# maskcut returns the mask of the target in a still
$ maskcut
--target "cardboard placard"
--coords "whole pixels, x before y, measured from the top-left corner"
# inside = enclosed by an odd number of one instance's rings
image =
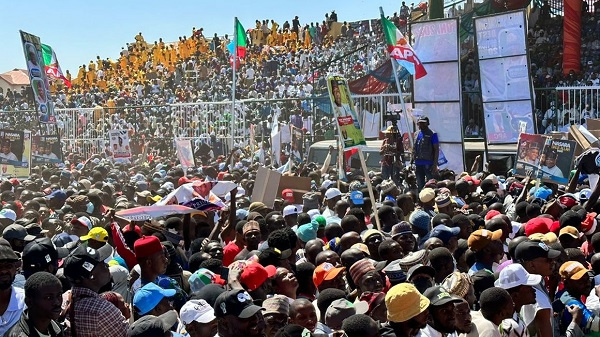
[[[275,199],[280,197],[283,190],[287,188],[292,189],[294,193],[295,204],[302,204],[302,195],[310,191],[311,179],[307,177],[285,176],[274,170],[271,170],[265,167],[260,167],[258,170],[252,194],[251,202],[263,202],[268,208],[273,208]]]
[[[517,156],[514,169],[516,176],[526,176],[530,174],[532,177],[536,177],[540,166],[540,162],[546,141],[547,137],[543,135],[520,133],[518,140]]]

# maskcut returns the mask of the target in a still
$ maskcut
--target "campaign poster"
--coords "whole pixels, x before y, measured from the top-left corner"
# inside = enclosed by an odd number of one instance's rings
[[[327,82],[332,109],[336,120],[341,141],[344,151],[356,147],[366,146],[366,142],[359,122],[358,115],[355,108],[346,79],[338,75],[333,75],[328,77]]]
[[[538,171],[542,162],[542,156],[547,138],[548,137],[542,135],[521,133],[518,138],[517,157],[515,163],[515,175],[522,176],[526,176],[531,175],[534,180],[537,177]]]
[[[24,145],[24,134],[22,131],[10,130],[0,130],[0,164],[18,167],[28,167],[28,162],[26,157],[24,161],[25,146]]]
[[[21,39],[28,70],[30,82],[34,95],[36,109],[40,117],[40,122],[49,123],[56,123],[56,119],[54,109],[54,105],[50,95],[50,86],[46,75],[41,43],[39,37],[22,31],[20,31]]]
[[[62,162],[61,147],[60,139],[58,133],[53,135],[37,135],[32,137],[31,146],[31,157],[32,165],[57,164]]]
[[[576,141],[566,140],[548,139],[541,160],[542,180],[558,184],[567,184],[572,166],[574,161],[574,153],[576,145]]]
[[[131,158],[131,147],[130,149],[128,130],[110,130],[109,132],[110,142],[110,151],[114,160],[127,160]]]
[[[176,139],[176,144],[177,156],[179,160],[181,165],[186,168],[195,167],[194,155],[190,139]]]
[[[15,177],[21,179],[26,179],[30,178],[31,162],[31,131],[24,130],[23,137],[24,150],[23,159],[25,166],[15,166],[11,165],[1,164],[1,169],[0,171],[3,176]]]

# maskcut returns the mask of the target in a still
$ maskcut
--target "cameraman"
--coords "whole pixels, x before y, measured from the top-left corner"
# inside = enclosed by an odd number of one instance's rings
[[[395,177],[397,173],[401,171],[402,165],[403,146],[402,139],[399,133],[398,129],[395,125],[391,125],[383,132],[386,138],[384,140],[381,147],[380,152],[382,158],[381,163],[382,178],[386,180],[391,178],[397,185],[399,183]]]

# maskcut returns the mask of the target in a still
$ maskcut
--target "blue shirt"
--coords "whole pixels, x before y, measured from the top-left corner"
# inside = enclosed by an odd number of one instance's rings
[[[415,160],[415,165],[433,165],[433,161],[427,160],[426,160],[419,159]],[[439,144],[438,136],[436,132],[433,132],[433,134],[431,140],[432,145]],[[419,132],[416,139],[415,143],[418,143],[423,137],[423,133]]]

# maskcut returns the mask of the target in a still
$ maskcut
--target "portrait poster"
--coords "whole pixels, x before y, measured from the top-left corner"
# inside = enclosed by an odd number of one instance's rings
[[[574,154],[576,145],[576,141],[566,140],[548,139],[541,160],[541,165],[542,181],[550,182],[558,184],[567,184],[572,166],[574,161]]]
[[[129,143],[129,139],[128,130],[109,130],[110,144],[110,151],[112,154],[113,159],[127,159],[131,158],[131,149]]]
[[[26,179],[30,178],[31,170],[31,132],[26,130],[23,133],[23,144],[24,146],[23,161],[26,161],[25,166],[19,166],[7,165],[1,164],[0,173],[1,171],[3,176],[15,177],[21,179]]]
[[[32,165],[57,164],[62,162],[61,146],[60,139],[58,133],[53,135],[37,135],[32,137],[31,146],[31,155]]]
[[[336,120],[341,141],[344,150],[365,146],[366,142],[359,122],[358,115],[356,111],[346,79],[338,75],[333,75],[328,77],[327,82],[329,95],[334,116]]]
[[[181,165],[185,168],[195,167],[194,155],[190,139],[177,139],[176,142],[177,156],[179,160]]]
[[[20,31],[21,39],[25,56],[30,83],[34,95],[35,105],[36,109],[40,116],[39,121],[46,123],[56,123],[56,118],[54,110],[54,104],[50,96],[50,86],[46,74],[41,43],[39,37],[22,31]]]
[[[531,134],[521,133],[518,138],[517,155],[514,171],[515,171],[515,175],[524,177],[529,175],[534,179],[536,178],[540,167],[543,153],[547,138],[546,136],[537,134]]]

